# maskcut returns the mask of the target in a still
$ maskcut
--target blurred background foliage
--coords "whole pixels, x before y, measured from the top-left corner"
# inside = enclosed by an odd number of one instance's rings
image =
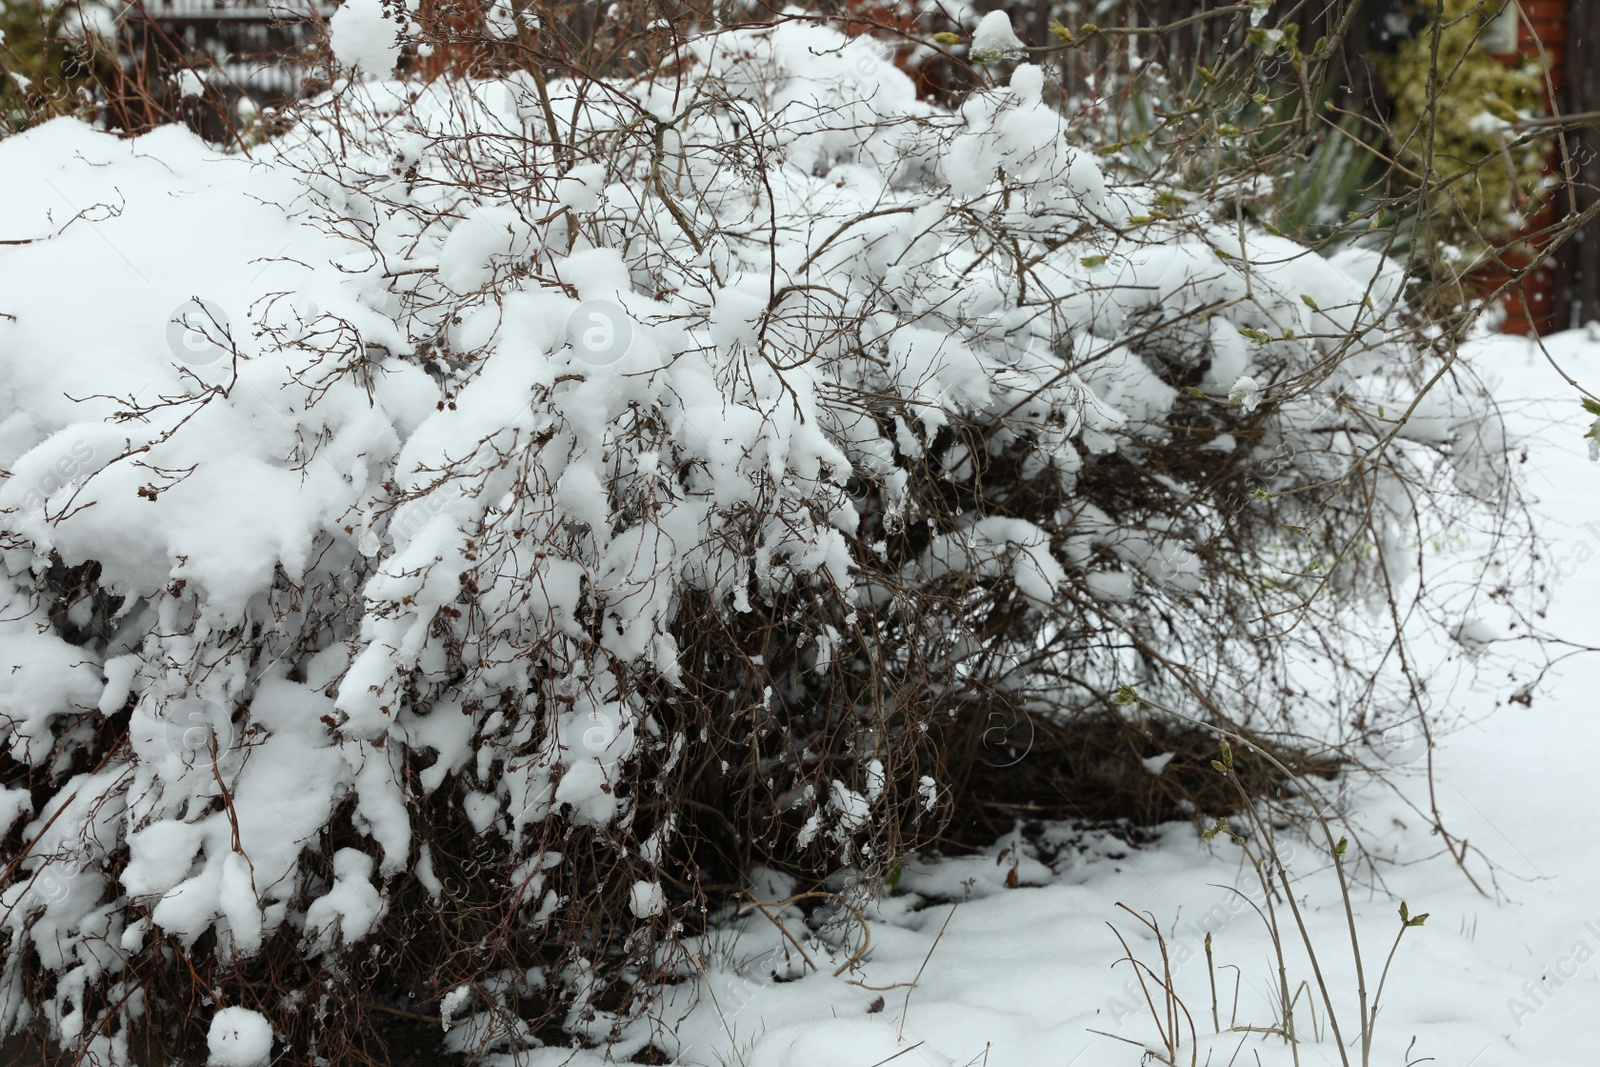
[[[1481,253],[1483,240],[1514,235],[1536,211],[1547,185],[1545,174],[1551,144],[1545,139],[1519,141],[1513,123],[1546,115],[1546,72],[1538,62],[1514,55],[1505,61],[1490,52],[1502,8],[1469,0],[1445,0],[1442,17],[1377,61],[1394,103],[1390,141],[1408,182],[1415,185],[1421,175],[1436,171],[1440,184],[1427,202],[1429,236],[1471,254]],[[1437,87],[1431,85],[1436,53]]]
[[[51,4],[32,0],[0,0],[0,125],[0,134],[15,132],[56,116],[72,114],[92,117],[102,96],[99,90],[117,69],[114,47],[97,33],[86,32],[85,12],[77,0]]]

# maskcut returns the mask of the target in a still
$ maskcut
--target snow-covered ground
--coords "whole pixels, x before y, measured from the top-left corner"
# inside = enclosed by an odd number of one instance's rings
[[[871,1067],[883,1063],[1066,1067],[1141,1063],[1142,1047],[1162,1048],[1157,1025],[1110,924],[1120,930],[1138,957],[1160,970],[1159,946],[1119,903],[1153,918],[1165,934],[1178,992],[1200,1037],[1195,1047],[1185,1018],[1178,1063],[1291,1065],[1294,1055],[1278,1037],[1231,1029],[1276,1022],[1276,965],[1265,925],[1235,887],[1259,903],[1254,875],[1232,843],[1202,841],[1189,826],[1172,826],[1157,845],[1130,851],[1111,839],[1068,848],[1052,866],[1022,858],[1017,889],[1005,887],[1012,854],[915,865],[871,917],[871,942],[860,968],[836,974],[860,940],[831,956],[813,949],[814,972],[758,912],[710,941],[707,980],[679,990],[665,1013],[681,1040],[678,1063],[751,1067]],[[1600,749],[1600,655],[1573,654],[1545,674],[1528,705],[1507,701],[1538,674],[1544,656],[1501,627],[1502,640],[1470,663],[1459,646],[1435,647],[1440,676],[1458,680],[1440,699],[1462,721],[1435,749],[1435,800],[1447,828],[1471,849],[1464,873],[1427,828],[1428,786],[1421,759],[1397,770],[1403,796],[1370,788],[1356,801],[1355,834],[1383,862],[1352,896],[1370,998],[1399,925],[1399,901],[1430,918],[1401,942],[1378,1010],[1370,1063],[1392,1065],[1430,1062],[1451,1067],[1545,1067],[1596,1063],[1592,1023],[1600,1004],[1600,855],[1590,823],[1600,792],[1594,757]],[[1499,379],[1511,428],[1524,436],[1526,481],[1549,551],[1540,562],[1550,600],[1542,628],[1579,645],[1600,646],[1600,498],[1583,436],[1590,418],[1534,345],[1496,338],[1475,344],[1470,357]],[[1342,1059],[1290,916],[1280,906],[1290,986],[1309,981],[1296,1007],[1301,1064],[1360,1064],[1357,986],[1345,914],[1331,866],[1306,842],[1292,843],[1296,894],[1348,1048]],[[1600,380],[1600,341],[1576,331],[1548,341],[1548,351],[1569,374],[1593,389]],[[1205,933],[1212,933],[1220,1034],[1215,1032]],[[546,1048],[526,1063],[564,1062],[571,1051]],[[1464,536],[1458,548],[1464,567],[1481,547]],[[1522,607],[1544,600],[1529,590]]]

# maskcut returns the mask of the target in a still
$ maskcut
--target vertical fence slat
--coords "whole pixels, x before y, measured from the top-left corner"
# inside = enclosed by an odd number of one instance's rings
[[[1569,6],[1566,39],[1567,76],[1561,102],[1563,113],[1576,114],[1600,111],[1600,2],[1581,0]],[[1562,251],[1557,290],[1556,325],[1575,326],[1600,318],[1600,223],[1592,222]],[[1561,202],[1581,213],[1600,200],[1600,130],[1591,122],[1567,135],[1569,157],[1566,168],[1571,196],[1562,195]]]

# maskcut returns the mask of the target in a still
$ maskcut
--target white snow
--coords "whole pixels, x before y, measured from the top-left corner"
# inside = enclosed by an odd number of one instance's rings
[[[185,98],[192,98],[203,97],[206,92],[206,82],[204,77],[198,72],[192,69],[184,69],[177,73],[177,85],[181,95]]]
[[[1240,376],[1228,390],[1228,402],[1239,404],[1246,413],[1252,412],[1259,406],[1261,387],[1253,377],[1247,376]]]
[[[665,893],[660,883],[640,880],[634,883],[630,891],[630,909],[637,918],[648,918],[660,914],[665,908]]]
[[[207,1037],[209,1067],[263,1067],[269,1062],[272,1043],[272,1032],[267,1019],[256,1011],[240,1007],[227,1007],[219,1010],[213,1015]]]
[[[1175,753],[1168,752],[1145,758],[1141,761],[1144,768],[1150,774],[1158,776],[1163,773],[1167,765],[1174,757]]]
[[[443,1031],[449,1032],[454,1024],[455,1016],[471,997],[471,986],[462,985],[453,989],[440,1000],[440,1011],[441,1027]]]
[[[1014,31],[1008,14],[1000,9],[985,14],[974,31],[969,53],[976,61],[991,62],[1019,52],[1025,47]]]
[[[382,0],[344,0],[329,20],[329,42],[335,57],[343,65],[361,70],[369,74],[386,74],[394,68],[400,53],[398,41],[400,26],[386,15]]]
[[[306,913],[305,924],[307,931],[315,934],[315,944],[324,948],[339,940],[352,944],[365,936],[382,916],[385,906],[377,890],[370,882],[374,864],[370,857],[355,849],[343,848],[334,855],[335,882],[332,889],[312,902]]]

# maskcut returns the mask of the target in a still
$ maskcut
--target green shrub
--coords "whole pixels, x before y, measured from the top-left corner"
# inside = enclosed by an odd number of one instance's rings
[[[1483,45],[1486,25],[1496,12],[1489,6],[1472,0],[1445,0],[1442,20],[1401,45],[1394,55],[1377,59],[1393,99],[1394,119],[1390,133],[1398,162],[1408,170],[1413,184],[1438,188],[1427,199],[1422,226],[1431,239],[1479,254],[1487,244],[1515,233],[1536,210],[1543,190],[1547,145],[1543,140],[1521,143],[1509,124],[1517,118],[1545,113],[1545,74],[1537,64],[1523,59],[1510,66],[1489,53]]]

